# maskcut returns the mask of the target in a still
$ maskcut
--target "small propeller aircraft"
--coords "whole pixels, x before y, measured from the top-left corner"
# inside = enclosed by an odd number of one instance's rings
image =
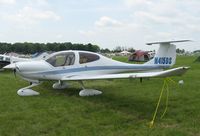
[[[50,54],[44,53],[40,54],[35,57],[31,58],[23,58],[19,57],[11,56],[4,54],[0,54],[0,67],[1,69],[3,65],[3,67],[11,63],[14,63],[24,61],[30,61],[32,59],[33,60],[37,60],[44,59]]]
[[[162,69],[168,68],[175,64],[176,56],[176,46],[170,43],[186,42],[190,40],[182,40],[178,41],[159,42],[149,43],[146,45],[159,44],[160,46],[158,50],[153,59],[143,64],[130,64],[117,61],[106,57],[96,53],[86,51],[72,50],[62,51],[54,53],[49,56],[44,60],[35,60],[20,62],[13,63],[4,67],[6,69],[12,69],[18,74],[25,80],[31,83],[31,85],[24,88],[19,89],[17,93],[21,96],[39,95],[39,93],[29,88],[39,85],[42,81],[49,80],[58,81],[52,85],[54,89],[64,89],[69,86],[65,81],[78,81],[83,89],[79,93],[80,96],[85,96],[98,95],[103,92],[93,89],[86,89],[82,81],[89,80],[117,79],[138,78],[146,78],[161,77],[178,76],[184,74],[190,67],[181,67],[164,70]]]
[[[1,65],[0,69],[1,68],[5,66],[10,64],[11,62],[11,57],[12,59],[13,62],[12,63],[20,61],[24,61],[28,60],[25,58],[21,58],[13,56],[9,56],[5,54],[0,54],[0,67]]]

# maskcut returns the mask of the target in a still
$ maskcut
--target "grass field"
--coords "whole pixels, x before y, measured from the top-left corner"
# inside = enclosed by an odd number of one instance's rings
[[[99,96],[87,97],[80,97],[78,94],[80,87],[78,83],[70,81],[71,87],[62,91],[58,90],[53,90],[51,86],[53,82],[45,82],[41,85],[32,89],[39,91],[41,95],[33,97],[21,97],[16,94],[17,90],[30,84],[17,77],[16,80],[11,72],[0,72],[0,136],[37,136],[41,135],[60,136],[60,135],[67,136],[85,136],[89,135],[94,136],[127,136],[134,135],[141,136],[145,135],[154,136],[196,136],[200,135],[200,63],[193,63],[196,57],[183,57],[178,57],[176,66],[191,66],[191,69],[182,77],[174,77],[174,81],[184,80],[184,85],[180,86],[170,86],[170,91],[168,111],[163,119],[159,119],[165,107],[165,100],[163,99],[160,106],[154,127],[150,129],[148,123],[151,121],[160,92],[163,83],[163,79],[156,79],[144,80],[141,84],[138,79],[128,80],[96,81],[89,81],[85,82],[87,87],[97,89],[103,91],[103,94]],[[118,60],[126,61],[126,59],[117,57]]]

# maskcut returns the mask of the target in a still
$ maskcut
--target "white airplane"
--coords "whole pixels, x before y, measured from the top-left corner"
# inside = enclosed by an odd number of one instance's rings
[[[79,93],[80,96],[85,96],[98,95],[103,92],[97,90],[91,89],[86,89],[82,81],[89,80],[117,79],[136,78],[142,78],[161,77],[178,76],[184,74],[190,67],[181,67],[164,70],[162,69],[168,68],[175,64],[176,56],[176,46],[170,43],[182,42],[186,42],[190,40],[183,40],[179,41],[172,41],[162,42],[148,43],[148,45],[156,44],[160,44],[159,48],[153,59],[143,64],[131,64],[125,63],[110,59],[99,54],[91,52],[86,51],[82,51],[70,50],[57,52],[52,54],[45,60],[36,60],[21,62],[14,63],[4,67],[6,69],[12,69],[21,76],[24,80],[28,81],[32,84],[24,88],[19,89],[17,93],[21,96],[25,96],[38,95],[39,93],[29,88],[39,85],[42,81],[49,80],[58,81],[52,85],[54,89],[63,89],[68,87],[67,81],[77,81],[82,85],[82,89]]]
[[[4,55],[0,54],[0,60],[1,62],[10,63],[12,57],[13,62],[24,61],[28,60],[25,58],[21,58],[13,56],[10,56],[3,54]]]
[[[1,71],[2,70],[4,69],[1,69],[2,68],[5,66],[11,64],[9,63],[13,63],[21,61],[25,61],[29,60],[25,58],[21,58],[13,56],[9,56],[5,54],[0,54],[0,67]]]
[[[11,56],[4,54],[0,54],[0,64],[1,66],[5,66],[11,63],[14,63],[24,61],[30,61],[31,59],[36,60],[44,59],[50,54],[44,53],[41,54],[33,58],[23,58],[12,56]]]

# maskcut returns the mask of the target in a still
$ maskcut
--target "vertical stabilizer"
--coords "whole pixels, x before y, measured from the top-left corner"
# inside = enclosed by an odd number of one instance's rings
[[[179,41],[171,41],[161,42],[147,43],[147,45],[159,44],[159,48],[155,55],[153,59],[145,63],[146,64],[150,64],[159,65],[167,67],[169,67],[175,64],[176,60],[176,45],[170,43],[185,42],[190,41],[188,40],[181,40]]]

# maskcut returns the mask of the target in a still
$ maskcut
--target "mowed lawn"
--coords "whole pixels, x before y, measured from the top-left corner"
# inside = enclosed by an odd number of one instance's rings
[[[130,136],[134,135],[138,136],[143,135],[156,136],[196,136],[200,135],[200,63],[194,63],[195,57],[189,57],[181,56],[178,57],[176,66],[189,66],[192,68],[182,77],[173,77],[172,79],[177,82],[180,80],[184,80],[184,85],[180,86],[170,85],[170,90],[168,110],[163,119],[160,119],[165,107],[165,97],[162,99],[160,108],[159,108],[154,127],[150,129],[149,124],[153,115],[163,83],[163,79],[159,78],[147,80],[143,79],[143,83],[139,83],[139,79],[115,80],[90,81],[84,82],[88,88],[93,88],[103,91],[102,95],[90,97],[80,97],[78,94],[81,88],[79,84],[75,82],[70,82],[71,86],[70,88],[63,90],[56,90],[52,89],[53,82],[45,82],[41,85],[33,88],[42,94],[39,96],[21,97],[16,94],[17,90],[21,88],[29,85],[29,83],[19,78],[20,77],[15,78],[11,72],[0,72],[0,136],[38,136],[42,135],[59,136],[111,136]],[[126,61],[127,59],[117,57],[116,59]]]

